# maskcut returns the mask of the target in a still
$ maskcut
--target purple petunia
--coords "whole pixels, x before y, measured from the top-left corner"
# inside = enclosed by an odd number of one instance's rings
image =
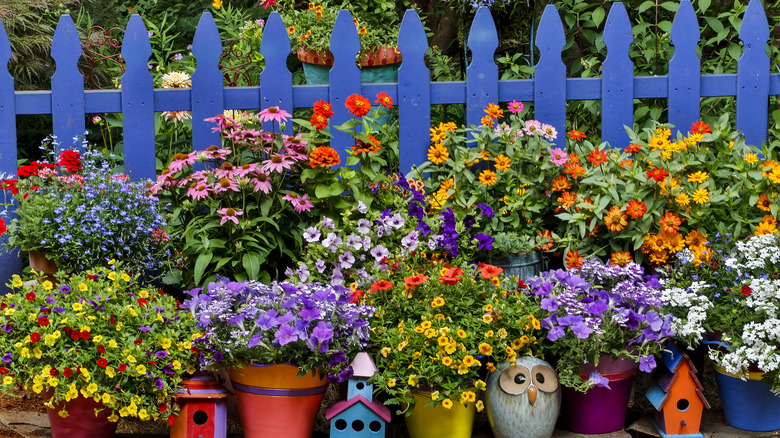
[[[609,379],[603,376],[598,372],[595,371],[590,373],[588,380],[593,383],[595,387],[602,387],[607,389],[611,389],[609,385]]]
[[[652,370],[656,368],[656,364],[654,356],[650,355],[643,357],[639,359],[639,366],[640,370],[648,373],[652,371]]]

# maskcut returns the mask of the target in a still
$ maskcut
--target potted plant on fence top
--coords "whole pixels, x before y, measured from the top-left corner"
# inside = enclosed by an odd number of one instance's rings
[[[674,263],[665,267],[664,296],[668,308],[676,317],[673,327],[679,341],[691,349],[704,342],[709,348],[709,356],[715,365],[717,382],[720,387],[724,413],[729,424],[740,429],[766,431],[780,428],[780,421],[776,414],[780,408],[780,400],[776,395],[780,390],[780,320],[777,312],[780,302],[777,292],[780,288],[778,265],[780,261],[780,244],[777,233],[769,233],[742,239],[718,234],[713,236],[699,248],[680,251]]]
[[[166,224],[156,197],[149,196],[146,181],[132,182],[112,164],[112,159],[83,142],[84,156],[73,150],[63,150],[50,161],[36,161],[19,167],[17,178],[2,179],[3,196],[12,194],[18,206],[15,211],[18,216],[12,219],[7,227],[8,240],[5,246],[10,249],[20,248],[30,253],[31,264],[37,270],[52,274],[59,268],[71,273],[93,267],[97,263],[104,263],[111,259],[121,260],[128,271],[139,273],[159,268],[166,251],[165,246],[170,237],[163,228]],[[58,146],[57,139],[45,142],[45,150],[52,154]],[[3,206],[7,208],[11,202],[5,197]]]
[[[351,377],[350,360],[367,345],[369,334],[368,317],[374,312],[371,307],[350,303],[349,288],[310,282],[265,284],[253,281],[233,282],[220,277],[218,281],[188,292],[192,297],[183,305],[191,310],[201,332],[195,340],[202,367],[212,370],[227,369],[238,398],[244,431],[249,436],[269,435],[274,436],[309,437],[328,382],[340,383]]]
[[[14,291],[0,300],[0,327],[4,328],[0,341],[0,392],[7,394],[43,394],[48,397],[49,418],[54,437],[63,437],[60,427],[70,436],[92,436],[87,428],[95,425],[112,438],[119,418],[135,418],[143,420],[167,419],[171,425],[178,408],[173,398],[184,373],[194,373],[198,358],[191,351],[195,322],[189,313],[180,311],[174,298],[140,286],[138,274],[128,275],[123,264],[110,260],[108,264],[69,275],[62,271],[56,274],[56,282],[40,278],[36,281],[24,283],[14,274],[10,286]]]

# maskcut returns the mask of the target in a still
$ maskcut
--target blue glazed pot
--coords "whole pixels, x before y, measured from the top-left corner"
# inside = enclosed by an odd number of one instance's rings
[[[720,390],[723,412],[728,425],[739,429],[751,431],[771,431],[780,429],[780,397],[773,394],[769,386],[760,380],[762,373],[758,372],[751,372],[747,380],[743,380],[733,375],[726,373],[721,367],[716,367],[716,380]]]

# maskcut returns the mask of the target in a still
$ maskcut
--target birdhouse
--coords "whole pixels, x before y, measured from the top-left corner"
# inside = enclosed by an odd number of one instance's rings
[[[202,373],[197,373],[191,377],[182,381],[181,386],[176,395],[181,409],[172,426],[170,432],[170,438],[226,438],[227,432],[227,413],[226,398],[232,395],[229,390],[225,388],[213,376]]]
[[[646,396],[656,409],[654,425],[662,437],[701,437],[700,428],[703,409],[710,407],[702,392],[703,388],[696,375],[697,371],[687,354],[681,351],[673,344],[669,343],[662,354],[662,365],[655,371],[650,389],[646,392]]]
[[[348,382],[347,399],[339,401],[327,409],[325,418],[331,421],[330,438],[338,438],[384,437],[386,424],[391,418],[390,410],[382,404],[373,400],[373,385],[366,382],[377,370],[373,361],[367,353],[360,351],[350,365],[353,370],[353,376]]]

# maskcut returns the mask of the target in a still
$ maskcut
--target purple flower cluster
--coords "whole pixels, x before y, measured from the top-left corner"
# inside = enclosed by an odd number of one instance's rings
[[[275,282],[269,285],[256,282],[232,282],[218,276],[218,281],[208,285],[205,291],[199,288],[187,292],[191,297],[184,304],[198,321],[197,327],[206,333],[195,342],[201,352],[200,359],[202,366],[214,368],[239,362],[260,361],[267,363],[291,363],[327,371],[334,381],[339,381],[339,374],[346,370],[348,361],[344,354],[357,352],[366,346],[370,332],[368,317],[373,314],[373,308],[350,303],[349,288],[309,283],[296,284]],[[335,357],[344,357],[336,362]]]

